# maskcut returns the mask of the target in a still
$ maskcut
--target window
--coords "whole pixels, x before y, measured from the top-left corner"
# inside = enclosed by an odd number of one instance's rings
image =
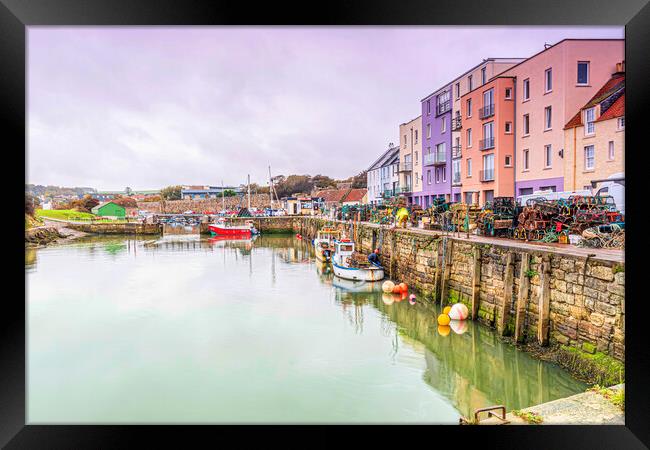
[[[436,184],[440,182],[440,168],[436,168],[435,171],[435,182]]]
[[[472,161],[473,160],[469,159],[467,161],[467,176],[470,177],[472,176]]]
[[[589,145],[584,147],[585,170],[593,170],[594,168],[595,158],[594,151],[594,147],[593,145]]]
[[[418,142],[418,130],[414,130],[415,141],[414,142],[416,145]]]
[[[443,166],[442,169],[442,182],[445,183],[446,181],[446,166]]]
[[[473,85],[472,81],[473,81],[472,75],[469,75],[468,78],[468,91],[471,91],[473,89]]]
[[[456,93],[456,97],[457,99],[460,98],[460,83],[458,83],[460,82],[456,83],[455,87]]]
[[[427,115],[429,115],[431,111],[431,108],[430,99],[426,101],[426,107]]]
[[[419,179],[418,172],[415,172],[415,185],[417,186],[419,183]]]
[[[493,89],[489,89],[489,90],[483,93],[483,106],[486,107],[494,104],[494,91]]]
[[[595,108],[590,108],[586,110],[585,111],[585,135],[590,135],[595,133]]]
[[[608,146],[608,159],[610,160],[614,160],[615,155],[614,150],[614,143],[613,141],[609,141]]]
[[[552,122],[551,106],[549,106],[545,108],[545,130],[550,130],[551,128]]]
[[[453,182],[456,183],[460,183],[461,175],[461,161],[460,159],[456,159],[452,161],[452,174]]]
[[[430,184],[431,184],[431,170],[427,170],[427,183]]]
[[[512,167],[512,156],[510,155],[506,155],[505,158],[505,166],[508,167]]]
[[[487,80],[486,79],[486,69],[484,66],[481,70],[481,83],[484,84],[485,84]]]
[[[553,186],[541,186],[540,189],[541,191],[545,191],[556,192],[556,188],[557,189],[555,185],[551,185]]]
[[[468,118],[472,116],[472,102],[471,97],[469,100],[468,98],[466,103],[467,107],[467,116]]]
[[[441,133],[445,133],[446,131],[446,117],[443,117],[441,123]]]
[[[522,170],[526,171],[529,170],[529,151],[528,149],[524,149],[523,152],[523,159]]]
[[[621,130],[625,128],[625,118],[624,116],[617,119],[617,126],[619,130]]]
[[[471,147],[472,145],[472,130],[470,129],[468,129],[466,134],[467,136],[467,147]]]
[[[528,195],[533,194],[533,188],[531,187],[529,188],[520,188],[519,193],[521,195]]]
[[[474,203],[472,201],[473,193],[471,192],[466,192],[465,195],[465,202],[466,204],[470,204]]]
[[[523,134],[524,136],[529,135],[529,114],[525,114],[523,117]]]
[[[545,168],[550,168],[552,164],[552,146],[550,145],[545,145],[544,148],[544,158]]]
[[[547,93],[552,91],[552,69],[550,68],[545,70],[545,92]]]
[[[431,138],[431,124],[427,124],[427,138]]]
[[[507,87],[506,89],[505,87],[505,99],[512,99],[512,88]]]
[[[505,122],[505,133],[512,133],[512,122]]]
[[[404,148],[408,147],[407,146],[407,135],[404,135]]]
[[[577,84],[583,85],[587,85],[589,82],[589,62],[585,61],[578,61],[577,66]]]
[[[494,135],[493,134],[493,130],[494,122],[483,123],[483,137],[486,141],[486,144],[488,143],[487,141],[489,140],[493,140]]]
[[[523,82],[523,100],[529,100],[530,96],[529,97],[530,89],[530,83],[529,79],[525,79]]]
[[[483,157],[483,174],[482,181],[489,181],[494,180],[494,154],[490,154]]]
[[[417,164],[418,160],[418,151],[415,151],[415,161]]]

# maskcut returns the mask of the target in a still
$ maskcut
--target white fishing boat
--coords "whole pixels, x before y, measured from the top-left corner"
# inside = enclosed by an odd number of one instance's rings
[[[316,258],[322,261],[330,262],[335,250],[334,242],[340,237],[341,233],[337,229],[325,227],[317,232],[317,236],[313,242],[314,245]]]
[[[332,263],[334,274],[339,277],[349,280],[360,281],[378,281],[384,279],[384,271],[383,267],[375,265],[366,260],[361,260],[355,252],[355,243],[347,239],[335,241],[335,252],[332,258]]]

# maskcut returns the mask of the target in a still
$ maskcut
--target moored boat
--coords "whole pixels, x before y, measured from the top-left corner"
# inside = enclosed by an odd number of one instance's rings
[[[316,258],[322,261],[329,262],[335,252],[335,248],[334,244],[335,240],[339,238],[341,233],[335,229],[325,227],[318,231],[316,237],[313,242],[315,249]]]
[[[360,281],[378,281],[384,279],[384,271],[383,267],[373,264],[366,260],[359,258],[359,254],[355,253],[355,243],[347,239],[335,241],[335,253],[332,259],[332,263],[334,274],[339,277],[349,280]]]
[[[225,219],[221,218],[215,223],[211,224],[210,223],[208,227],[210,232],[217,235],[228,236],[238,236],[249,237],[255,234],[258,234],[258,232],[254,226],[252,221],[247,221],[242,225],[236,225],[226,224]]]

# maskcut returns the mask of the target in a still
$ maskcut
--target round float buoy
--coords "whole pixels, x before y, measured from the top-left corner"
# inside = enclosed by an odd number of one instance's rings
[[[445,326],[449,325],[450,321],[450,317],[446,314],[440,314],[437,319],[438,324],[444,326]]]
[[[388,280],[382,284],[382,288],[383,292],[388,293],[392,293],[393,289],[395,285],[392,281]]]
[[[451,306],[446,306],[443,310],[443,314],[447,314],[448,315],[451,309]]]
[[[437,331],[438,329],[438,333],[442,336],[448,336],[450,333],[450,326],[446,325],[439,325]]]
[[[396,294],[400,294],[401,293],[401,289],[399,285],[394,285],[392,292],[392,293]]]
[[[408,293],[408,285],[405,283],[403,282],[399,284],[401,291],[406,293],[407,291]]]
[[[463,303],[457,303],[452,306],[450,312],[449,310],[449,315],[450,319],[457,320],[461,320],[459,321],[465,320],[468,316],[468,309]]]
[[[302,238],[301,234],[297,234],[296,237],[297,239],[301,239]]]
[[[415,294],[411,294],[409,297],[409,302],[412,306],[413,305],[416,303],[416,298]]]
[[[400,297],[401,300],[403,300],[407,299],[408,295],[407,292],[402,291]]]

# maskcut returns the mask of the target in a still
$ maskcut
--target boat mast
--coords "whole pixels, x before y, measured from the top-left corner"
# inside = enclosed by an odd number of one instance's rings
[[[250,189],[250,175],[248,175],[248,210],[250,211],[251,206]]]
[[[268,166],[269,172],[269,193],[270,197],[271,211],[270,213],[272,216],[273,212],[273,185],[272,181],[270,165]]]
[[[224,187],[223,180],[221,180],[222,182],[222,209],[224,212],[224,216],[225,214],[225,192]]]

